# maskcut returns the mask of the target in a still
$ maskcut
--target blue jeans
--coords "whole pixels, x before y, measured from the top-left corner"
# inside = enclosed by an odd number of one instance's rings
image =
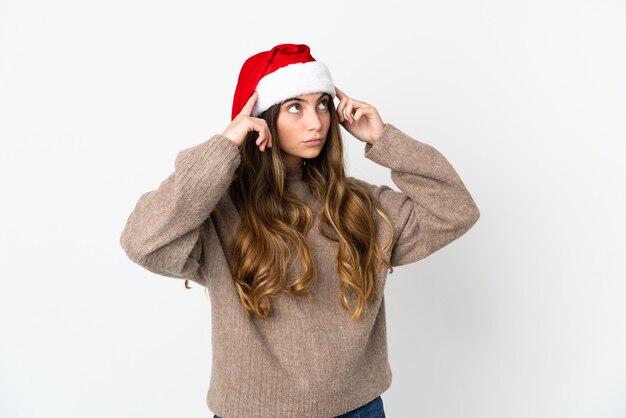
[[[383,402],[381,396],[377,397],[368,403],[348,412],[335,418],[386,418],[384,413]],[[214,418],[220,418],[220,417],[214,414]]]

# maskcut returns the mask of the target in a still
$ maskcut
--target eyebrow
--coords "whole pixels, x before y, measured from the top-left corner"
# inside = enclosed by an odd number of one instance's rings
[[[283,104],[284,104],[291,101],[305,102],[305,100],[297,97],[292,97],[294,98],[290,98],[284,101]],[[318,101],[321,100],[326,97],[330,97],[331,96],[327,93],[323,93],[318,99]]]

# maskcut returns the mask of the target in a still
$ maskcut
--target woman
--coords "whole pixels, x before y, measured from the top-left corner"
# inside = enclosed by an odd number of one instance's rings
[[[381,395],[391,384],[386,335],[384,285],[393,267],[418,261],[463,235],[479,218],[479,210],[452,165],[433,146],[414,140],[389,123],[385,123],[374,106],[353,99],[335,87],[327,67],[313,58],[307,45],[282,44],[252,56],[243,64],[234,96],[231,121],[225,130],[202,143],[182,151],[176,157],[174,172],[155,189],[142,195],[128,219],[120,243],[131,260],[158,274],[192,281],[207,287],[211,300],[212,330],[212,367],[206,405],[219,417],[385,417]],[[390,169],[392,179],[401,191],[345,176],[340,125],[364,144],[365,157]]]

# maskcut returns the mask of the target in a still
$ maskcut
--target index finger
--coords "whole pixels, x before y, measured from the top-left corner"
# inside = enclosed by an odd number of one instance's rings
[[[258,94],[255,90],[250,97],[244,106],[239,114],[246,116],[250,116],[257,98]]]
[[[339,100],[344,100],[344,98],[348,98],[336,85],[335,87],[336,95]]]

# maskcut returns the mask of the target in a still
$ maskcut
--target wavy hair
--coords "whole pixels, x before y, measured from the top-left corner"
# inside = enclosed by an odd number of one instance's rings
[[[272,136],[272,147],[267,147],[261,153],[255,143],[258,136],[257,131],[250,132],[240,147],[241,162],[228,191],[240,215],[241,223],[230,244],[231,255],[229,265],[239,297],[248,316],[252,314],[265,320],[271,312],[271,300],[283,294],[313,299],[311,288],[317,275],[305,237],[312,226],[314,217],[311,209],[286,189],[286,167],[282,156],[276,124],[281,103],[271,107],[259,116],[267,122]],[[343,141],[333,102],[330,98],[328,106],[331,116],[331,122],[325,145],[317,157],[306,161],[302,171],[302,178],[318,201],[323,202],[323,209],[319,215],[319,230],[323,236],[338,243],[337,272],[340,278],[340,301],[344,309],[351,313],[354,322],[361,316],[365,303],[378,297],[373,285],[383,263],[393,273],[393,268],[383,255],[390,247],[393,237],[392,222],[366,188],[346,178],[344,168]],[[389,239],[381,248],[377,242],[375,225],[372,211],[376,211],[389,226]],[[293,283],[287,284],[287,273],[292,263],[298,259],[303,273]]]

